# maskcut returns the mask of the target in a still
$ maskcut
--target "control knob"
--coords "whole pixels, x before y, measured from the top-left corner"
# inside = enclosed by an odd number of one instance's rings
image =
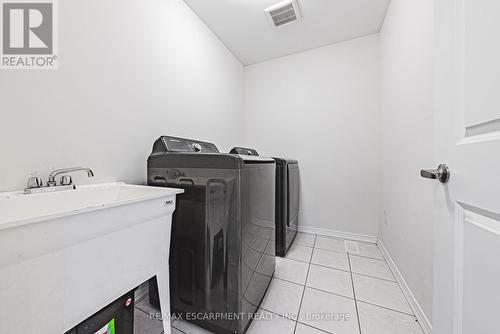
[[[195,152],[198,152],[202,151],[202,146],[198,143],[193,143],[193,145],[192,146]]]

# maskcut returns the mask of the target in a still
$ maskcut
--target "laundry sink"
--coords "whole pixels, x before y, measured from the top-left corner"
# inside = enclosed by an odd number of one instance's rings
[[[120,183],[113,183],[79,187],[73,190],[26,195],[21,192],[0,193],[0,301],[0,333],[64,333],[108,304],[152,277],[157,276],[163,315],[169,315],[168,262],[172,214],[175,208],[175,196],[184,191],[180,189],[139,186]],[[170,324],[165,323],[165,333],[170,333]]]
[[[183,191],[182,190],[132,185],[121,183],[110,183],[104,184],[85,186],[81,186],[73,190],[57,192],[34,194],[25,194],[21,192],[0,193],[0,230],[11,227],[43,221],[49,219],[53,219],[116,206],[121,206],[150,199],[158,198],[166,195],[175,194]]]

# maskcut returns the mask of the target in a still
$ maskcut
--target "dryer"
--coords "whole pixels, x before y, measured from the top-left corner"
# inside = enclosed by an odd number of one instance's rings
[[[293,159],[274,158],[276,162],[276,221],[276,255],[284,257],[292,245],[297,233],[298,228],[299,198],[299,188],[300,178],[298,161]]]

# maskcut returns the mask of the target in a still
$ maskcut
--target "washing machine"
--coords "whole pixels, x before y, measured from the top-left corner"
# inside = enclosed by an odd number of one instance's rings
[[[170,248],[170,286],[171,312],[176,316],[217,333],[245,333],[265,294],[274,272],[275,255],[271,250],[275,242],[274,188],[276,163],[272,158],[234,154],[221,153],[213,143],[168,136],[162,136],[154,143],[152,152],[148,159],[148,185],[181,188],[185,191],[176,198],[176,209],[173,215]],[[159,307],[156,286],[153,281],[150,285],[150,303]]]
[[[299,189],[300,177],[298,161],[293,159],[274,158],[276,162],[275,211],[276,230],[275,251],[275,255],[285,257],[292,244],[297,234],[298,226],[299,200]],[[239,147],[235,147],[229,152],[233,153],[242,154],[253,156],[260,156],[255,149]]]

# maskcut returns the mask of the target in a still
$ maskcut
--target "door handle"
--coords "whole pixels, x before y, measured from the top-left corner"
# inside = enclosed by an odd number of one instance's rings
[[[422,170],[420,171],[420,175],[425,178],[432,179],[438,179],[441,183],[445,184],[449,181],[450,175],[451,174],[449,168],[446,164],[440,164],[436,170]]]

